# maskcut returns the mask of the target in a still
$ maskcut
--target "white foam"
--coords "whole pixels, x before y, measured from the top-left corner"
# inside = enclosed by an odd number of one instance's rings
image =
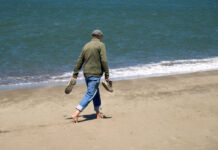
[[[167,61],[163,61],[156,63],[142,64],[134,66],[131,66],[119,68],[110,69],[110,78],[113,80],[118,80],[134,78],[150,77],[159,76],[163,76],[177,74],[189,73],[201,71],[218,70],[218,57],[213,57],[215,58],[199,59],[183,60]],[[7,85],[8,86],[21,86],[38,85],[36,84],[45,85],[66,84],[69,80],[72,75],[72,72],[66,72],[64,73],[56,76],[52,76],[47,79],[43,81],[23,82],[22,83],[23,79],[19,83]],[[79,73],[78,81],[81,82],[84,78],[82,74],[82,72]],[[5,86],[1,84],[0,88],[1,90],[1,86]]]
[[[167,61],[163,61],[156,63],[143,64],[134,66],[131,66],[119,68],[110,69],[110,78],[115,80],[118,79],[122,79],[137,78],[146,77],[161,76],[177,74],[188,73],[196,72],[200,71],[217,70],[218,68],[218,57],[213,57],[215,58],[199,59],[183,60]],[[55,81],[59,82],[64,81],[68,81],[71,76],[72,76],[72,72],[67,72],[59,76],[54,76],[49,80],[50,82]],[[83,80],[82,72],[80,72],[78,78],[79,80]]]
[[[200,71],[217,70],[218,68],[218,57],[214,57],[216,58],[200,59],[184,60],[168,61],[164,61],[157,63],[152,63],[134,66],[125,67],[121,68],[113,69],[111,71],[111,77],[114,78],[133,78],[146,77],[161,76],[177,74],[188,73],[196,72]]]

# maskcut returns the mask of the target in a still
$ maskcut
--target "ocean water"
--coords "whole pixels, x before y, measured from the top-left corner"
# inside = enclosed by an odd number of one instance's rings
[[[104,32],[104,37],[103,41],[106,45],[110,71],[110,75],[112,80],[167,75],[208,70],[218,70],[218,0],[133,0],[60,0],[0,0],[0,89],[42,85],[59,84],[65,84],[69,79],[72,74],[73,68],[84,44],[90,40],[92,30],[96,29],[100,29]],[[79,80],[83,79],[81,72]]]

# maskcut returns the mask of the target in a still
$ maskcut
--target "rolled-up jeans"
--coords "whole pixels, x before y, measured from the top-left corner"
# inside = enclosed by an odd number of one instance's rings
[[[75,108],[81,111],[83,111],[89,103],[93,100],[94,108],[95,111],[97,111],[101,110],[101,101],[99,89],[100,77],[89,76],[85,76],[85,80],[87,88],[87,90],[84,97],[83,98],[80,102],[78,106]]]

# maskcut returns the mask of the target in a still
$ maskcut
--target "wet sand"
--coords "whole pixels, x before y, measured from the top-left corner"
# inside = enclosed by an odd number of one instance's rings
[[[70,95],[65,95],[64,90],[65,86],[53,86],[5,91],[0,91],[0,150],[46,150],[50,149],[55,150],[70,150],[74,149],[83,150],[113,150],[176,150],[218,150],[218,71],[209,71],[189,74],[128,80],[114,81],[114,93],[109,93],[100,85],[103,111],[106,118],[98,120],[95,115],[92,103],[81,113],[78,124],[73,123],[71,116],[75,109],[75,107],[84,95],[86,88],[84,84],[77,84]]]

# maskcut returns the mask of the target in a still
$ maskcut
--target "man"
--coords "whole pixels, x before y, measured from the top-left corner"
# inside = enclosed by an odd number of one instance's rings
[[[83,72],[85,79],[86,84],[87,86],[87,90],[85,94],[85,95],[76,108],[77,109],[73,115],[72,114],[72,119],[73,119],[75,123],[77,123],[79,114],[84,110],[89,103],[89,102],[93,100],[94,108],[95,111],[98,119],[102,118],[102,116],[100,112],[101,108],[101,101],[99,89],[99,85],[101,76],[105,73],[105,79],[108,83],[109,81],[109,72],[106,53],[106,49],[104,44],[105,43],[101,42],[103,38],[103,33],[99,30],[94,30],[92,33],[92,40],[86,44],[85,44],[74,68],[74,72],[73,75],[72,80],[76,80],[79,72],[83,65]]]

